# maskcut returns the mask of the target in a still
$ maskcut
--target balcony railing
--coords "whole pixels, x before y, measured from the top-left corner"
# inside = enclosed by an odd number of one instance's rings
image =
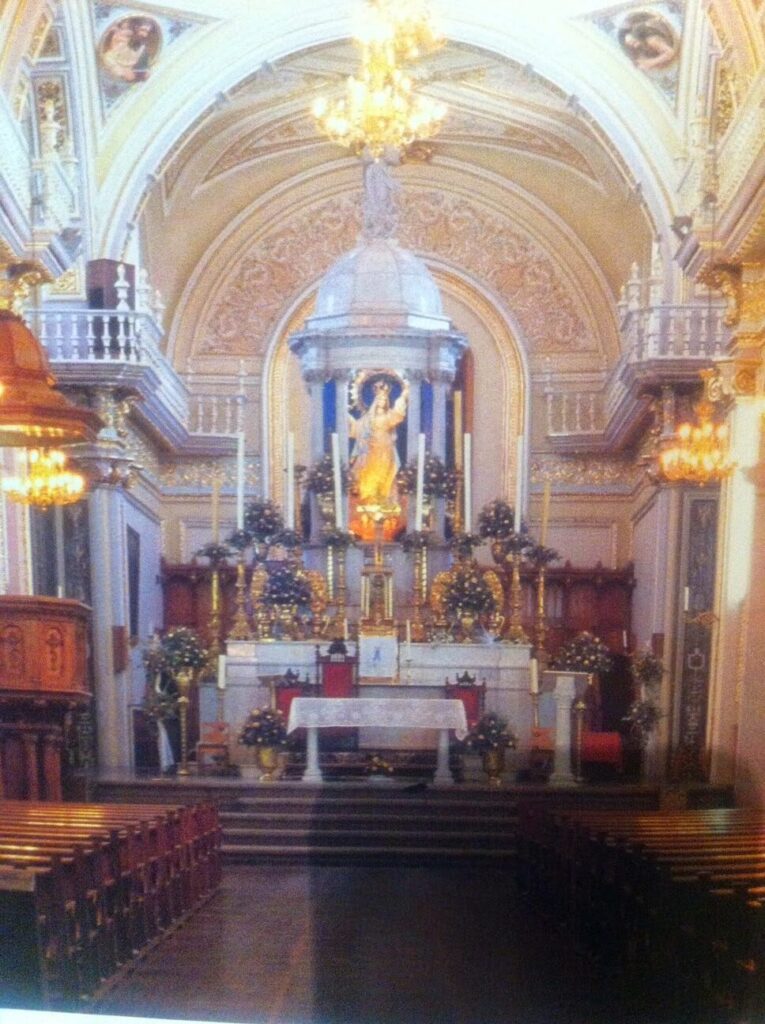
[[[702,306],[663,305],[629,312],[625,316],[622,329],[623,349],[630,365],[651,360],[674,360],[683,359],[708,361],[722,354],[726,339],[722,308],[718,305],[706,307]]]

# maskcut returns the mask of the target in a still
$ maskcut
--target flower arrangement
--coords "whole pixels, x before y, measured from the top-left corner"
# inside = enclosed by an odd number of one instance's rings
[[[477,534],[460,531],[452,534],[449,540],[449,549],[460,559],[468,559],[472,557],[474,549],[482,544],[482,538]]]
[[[268,571],[268,579],[263,594],[263,600],[266,604],[275,605],[309,605],[311,600],[311,590],[308,581],[295,570],[288,566],[279,566]]]
[[[158,647],[154,653],[156,668],[160,671],[164,670],[173,673],[183,669],[196,669],[202,667],[206,661],[207,653],[195,632],[188,627],[177,627],[170,630],[160,639]]]
[[[238,744],[250,747],[258,746],[269,747],[285,746],[287,741],[286,721],[281,711],[269,708],[256,708],[249,715],[242,728],[238,738]]]
[[[436,456],[429,453],[425,456],[423,468],[423,494],[428,497],[454,497],[456,493],[456,476],[446,468],[445,464]],[[400,494],[416,494],[417,468],[417,462],[410,462],[399,470],[396,479],[396,485]]]
[[[211,566],[218,567],[226,562],[233,552],[228,544],[211,541],[206,544],[195,553],[197,557],[203,557],[207,558]]]
[[[634,680],[640,685],[650,688],[654,688],[661,682],[664,672],[663,662],[649,650],[634,652],[631,658],[630,670]]]
[[[287,550],[294,550],[302,546],[303,539],[297,531],[288,529],[284,529],[273,538],[273,544],[281,546]]]
[[[284,530],[284,522],[279,508],[269,500],[255,500],[248,503],[244,512],[244,525],[252,540],[262,543],[273,543],[276,536]]]
[[[559,561],[561,557],[557,551],[541,544],[534,544],[527,549],[526,554],[527,559],[538,569],[548,565],[555,561]]]
[[[587,631],[583,631],[578,634],[561,649],[554,661],[553,667],[558,670],[603,674],[611,670],[612,662],[610,653],[606,645],[597,637]]]
[[[646,744],[650,735],[657,728],[662,712],[652,699],[634,701],[622,720],[630,724],[631,730],[642,746]]]
[[[512,507],[506,502],[500,499],[495,499],[483,507],[478,517],[478,533],[483,538],[506,539],[514,534],[514,513]]]
[[[402,549],[407,553],[424,549],[433,545],[434,541],[433,534],[429,531],[414,531],[410,533],[406,533],[401,537],[400,542]]]
[[[373,754],[365,769],[366,773],[371,776],[378,777],[390,777],[394,775],[394,768],[392,764],[385,760],[378,754]]]
[[[322,540],[327,547],[346,549],[356,545],[356,538],[351,532],[340,530],[336,528],[326,529],[322,534]]]
[[[247,529],[237,529],[229,536],[226,542],[228,546],[237,552],[242,553],[252,542],[253,536]]]
[[[495,611],[496,607],[495,599],[489,586],[477,566],[468,565],[463,567],[457,567],[452,573],[444,589],[444,606],[447,612],[459,617],[465,614],[471,614],[478,615]]]
[[[485,713],[466,738],[465,743],[466,748],[470,751],[483,754],[491,750],[513,748],[517,746],[517,739],[510,730],[506,721],[494,712]]]
[[[315,494],[334,494],[334,469],[332,455],[326,454],[313,466],[308,470],[305,483],[306,490]],[[350,484],[350,473],[346,465],[341,465],[340,473],[342,492],[348,492]]]

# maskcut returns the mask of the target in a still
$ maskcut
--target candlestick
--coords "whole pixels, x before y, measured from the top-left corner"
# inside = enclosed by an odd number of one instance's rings
[[[464,478],[463,482],[464,494],[464,531],[469,534],[472,530],[472,480],[471,476],[472,470],[472,438],[470,433],[465,433],[463,439]]]
[[[551,480],[545,480],[542,504],[540,535],[540,545],[545,546],[547,542],[551,493]]]
[[[523,459],[524,437],[523,433],[517,436],[516,471],[516,486],[514,510],[513,530],[517,534],[521,532],[522,525],[523,503]]]
[[[463,441],[462,412],[462,390],[456,390],[453,395],[453,426],[454,448],[454,467],[458,470],[462,468],[463,464],[462,441]]]
[[[421,532],[423,528],[423,503],[424,481],[425,443],[425,433],[419,433],[418,438],[416,486],[415,532]]]
[[[340,464],[339,441],[338,433],[332,433],[331,438],[331,443],[333,470],[334,498],[335,512],[335,526],[337,530],[343,530],[342,501],[342,488]]]
[[[286,528],[290,530],[295,530],[295,495],[294,464],[295,438],[293,432],[289,432],[287,438],[286,465]]]
[[[245,437],[243,432],[239,432],[237,439],[237,482],[236,505],[236,513],[237,529],[240,530],[244,528],[244,503],[245,481]]]
[[[212,509],[211,510],[211,527],[212,539],[214,543],[218,543],[220,539],[220,523],[219,508],[220,502],[221,480],[217,470],[213,476],[211,498]]]

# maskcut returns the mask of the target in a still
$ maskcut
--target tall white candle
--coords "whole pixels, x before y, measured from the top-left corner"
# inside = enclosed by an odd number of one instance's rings
[[[464,531],[469,534],[472,530],[472,481],[471,477],[472,467],[472,438],[470,433],[465,433],[463,440],[464,478]]]
[[[516,486],[514,510],[514,521],[513,528],[515,533],[519,533],[522,527],[523,511],[523,465],[524,435],[520,433],[517,437],[516,468]]]
[[[415,529],[418,532],[423,530],[423,508],[424,486],[425,441],[425,433],[419,433],[418,438],[416,485]]]
[[[212,493],[211,530],[213,542],[217,543],[220,539],[220,518],[219,513],[220,499],[221,481],[217,472],[213,474]]]
[[[333,472],[334,494],[335,518],[335,525],[337,530],[343,530],[342,497],[342,491],[339,446],[339,438],[337,432],[331,434],[331,443]]]
[[[547,542],[550,509],[551,489],[551,482],[549,479],[545,481],[544,488],[542,506],[540,537],[540,545],[545,546]]]
[[[244,525],[245,472],[245,437],[243,432],[239,432],[237,440],[237,480],[236,503],[236,515],[237,529],[243,529]]]
[[[463,463],[462,442],[463,440],[462,391],[456,390],[453,396],[453,426],[454,448],[454,465],[457,470],[462,469]]]
[[[689,600],[690,594],[689,587],[685,585],[684,589],[683,604],[683,608],[686,613],[689,609]]]
[[[217,673],[217,687],[221,690],[225,689],[226,681],[226,654],[222,654],[218,656]]]
[[[529,663],[530,671],[530,692],[536,695],[539,691],[538,662],[537,658],[532,658]]]
[[[286,528],[290,530],[295,530],[295,480],[294,467],[295,437],[293,432],[289,432],[287,438],[286,467]]]

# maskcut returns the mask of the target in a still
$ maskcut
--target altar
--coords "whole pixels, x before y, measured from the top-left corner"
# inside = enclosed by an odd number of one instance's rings
[[[507,643],[399,643],[394,636],[385,639],[393,642],[393,672],[386,678],[359,674],[359,697],[395,699],[443,699],[446,684],[466,672],[480,683],[486,682],[486,707],[504,717],[518,739],[520,752],[527,749],[530,741],[533,712],[529,681],[529,645]],[[283,676],[289,669],[311,683],[317,683],[317,647],[316,641],[229,642],[227,646],[225,685],[222,693],[213,682],[200,686],[200,715],[203,720],[216,720],[219,702],[232,735],[236,735],[252,708],[267,706],[271,700],[270,677]],[[401,726],[395,729],[368,726],[360,731],[360,746],[369,749],[436,749],[436,738],[431,731]],[[358,653],[357,641],[348,641],[347,648],[350,655]],[[323,655],[328,643],[322,642],[318,648]]]

